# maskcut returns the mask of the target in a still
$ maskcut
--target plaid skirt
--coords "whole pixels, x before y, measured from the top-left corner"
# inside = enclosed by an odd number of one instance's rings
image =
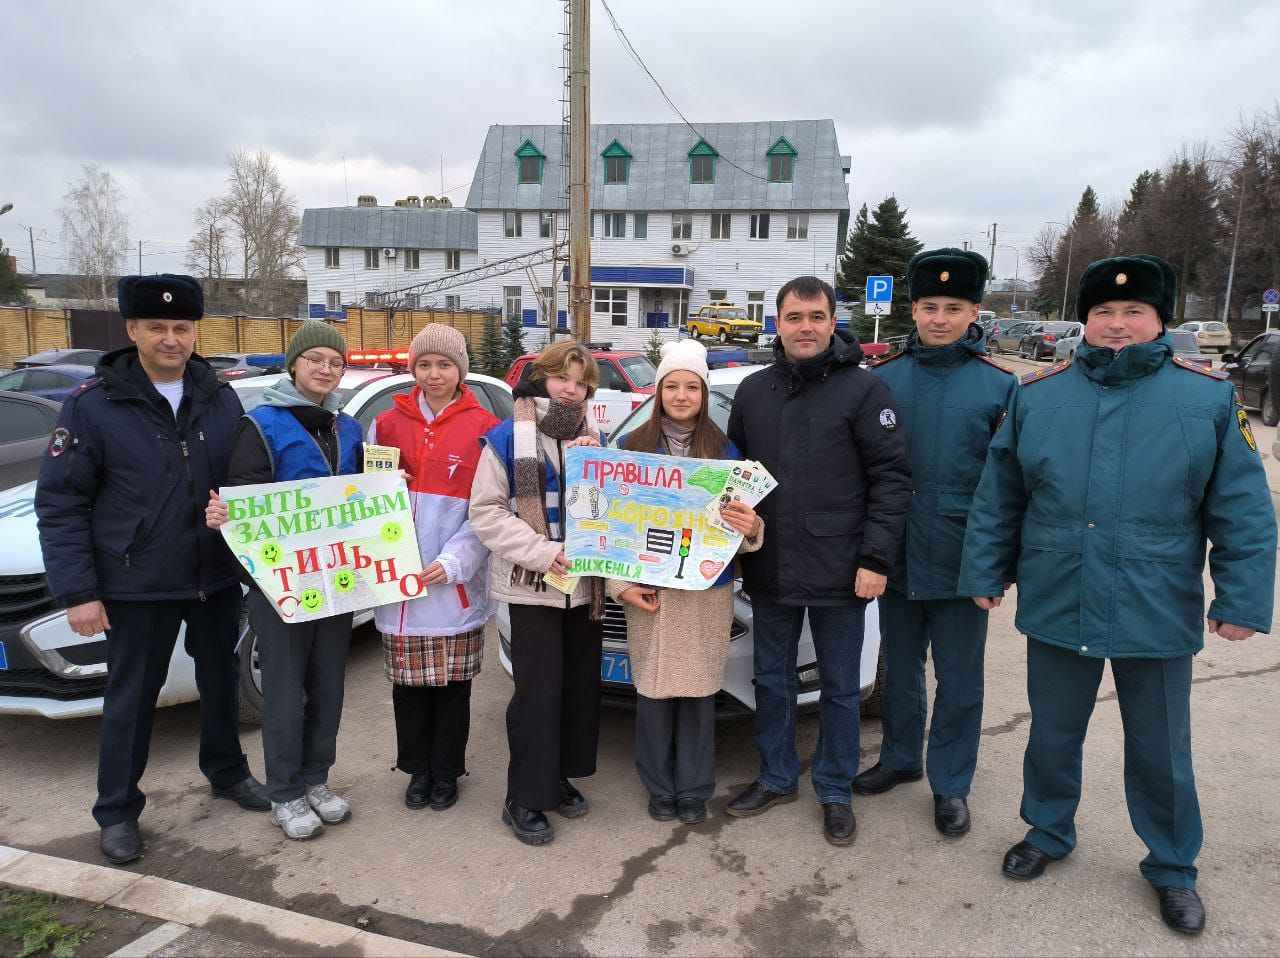
[[[388,679],[394,684],[405,686],[440,686],[448,683],[472,680],[480,671],[483,657],[484,633],[483,627],[453,636],[382,635],[384,654],[384,670]]]

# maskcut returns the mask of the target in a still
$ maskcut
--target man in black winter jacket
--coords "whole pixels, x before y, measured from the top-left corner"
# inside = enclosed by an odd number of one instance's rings
[[[203,315],[203,295],[198,281],[185,275],[125,276],[119,280],[119,306],[134,345],[106,354],[98,364],[97,374],[65,401],[39,475],[35,503],[47,577],[55,599],[66,609],[69,626],[82,637],[106,632],[108,673],[102,718],[97,801],[92,812],[101,829],[100,846],[108,860],[119,865],[142,856],[142,842],[137,823],[146,799],[137,786],[146,766],[154,712],[181,623],[186,622],[185,647],[194,660],[201,701],[200,767],[217,796],[232,799],[245,809],[265,811],[271,806],[263,788],[251,775],[238,739],[239,669],[236,649],[241,598],[237,562],[217,534],[206,527],[203,511],[211,490],[224,484],[232,438],[243,410],[236,395],[195,352],[195,322]]]
[[[729,803],[728,813],[745,818],[796,798],[800,768],[795,743],[797,645],[807,613],[817,655],[821,686],[819,735],[812,767],[812,783],[824,810],[824,835],[832,844],[850,845],[856,832],[851,785],[859,760],[859,673],[866,603],[884,593],[887,575],[898,550],[912,493],[907,446],[888,387],[859,366],[863,354],[855,338],[835,328],[833,288],[816,277],[799,277],[779,290],[774,364],[744,380],[735,394],[728,433],[745,458],[758,460],[778,479],[778,489],[757,507],[767,530],[762,550],[742,557],[744,588],[753,602],[756,691],[755,742],[762,761],[757,781]]]

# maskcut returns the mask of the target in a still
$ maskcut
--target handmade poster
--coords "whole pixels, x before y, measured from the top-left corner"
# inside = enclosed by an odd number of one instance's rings
[[[396,471],[389,474],[352,475],[223,488],[219,494],[227,503],[230,519],[221,529],[225,541],[285,622],[304,622],[413,598],[425,592],[418,574],[423,571],[406,483]]]
[[[711,461],[593,447],[575,447],[565,451],[565,549],[573,576],[587,575],[618,578],[654,586],[691,590],[710,588],[737,554],[742,537],[729,527],[719,525],[718,502],[728,492],[730,502],[742,488],[732,478],[753,470],[759,464],[734,461]],[[777,485],[769,476],[769,491]],[[714,511],[716,522],[711,522],[709,510]]]

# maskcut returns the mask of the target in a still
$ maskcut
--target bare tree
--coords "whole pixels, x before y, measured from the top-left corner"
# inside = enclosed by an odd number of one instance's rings
[[[71,271],[82,277],[82,294],[102,308],[110,308],[114,300],[115,277],[121,272],[128,239],[128,220],[122,209],[123,195],[110,173],[96,165],[84,165],[82,178],[71,185],[63,198],[64,206],[59,210],[62,221],[62,241]]]
[[[297,202],[281,181],[276,167],[269,153],[238,151],[228,155],[227,193],[204,204],[196,212],[196,232],[188,243],[188,266],[212,277],[228,275],[238,265],[243,281],[241,305],[246,312],[273,314],[293,311],[296,306],[287,292],[287,280],[301,272],[305,253],[297,243],[299,220]]]
[[[211,199],[196,209],[194,221],[195,231],[188,243],[186,266],[191,274],[204,277],[204,288],[207,310],[220,311],[232,304],[225,303],[226,296],[222,292],[226,285],[223,281],[231,275],[231,262],[235,244],[231,232],[231,228],[220,199]]]

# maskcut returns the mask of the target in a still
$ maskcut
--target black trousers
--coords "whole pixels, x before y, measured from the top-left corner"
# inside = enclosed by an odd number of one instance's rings
[[[510,754],[507,801],[535,810],[552,810],[560,805],[559,779],[590,776],[595,773],[599,728],[602,623],[590,620],[588,605],[569,610],[557,608],[511,604],[511,658],[515,690],[506,713]]]
[[[708,800],[715,792],[715,694],[707,696],[654,699],[637,694],[636,711],[636,770],[650,796]]]
[[[393,684],[392,694],[397,738],[397,768],[412,775],[429,774],[434,781],[454,780],[466,773],[465,753],[469,735],[472,681],[468,680],[437,686],[414,686]]]
[[[242,590],[236,585],[200,599],[137,602],[108,600],[104,604],[111,628],[107,633],[108,676],[101,727],[97,801],[92,813],[100,827],[138,819],[146,802],[138,784],[146,768],[157,697],[166,679],[180,624],[186,623],[184,647],[194,661],[201,717],[199,767],[215,787],[231,787],[251,774],[238,738],[239,706],[239,660],[235,650]]]
[[[283,804],[304,796],[306,787],[326,783],[329,771],[336,759],[336,745],[344,699],[344,681],[352,630],[353,612],[300,623],[285,623],[262,593],[255,589],[250,598],[250,618],[257,634],[263,693],[263,744],[268,794],[273,802]]]

